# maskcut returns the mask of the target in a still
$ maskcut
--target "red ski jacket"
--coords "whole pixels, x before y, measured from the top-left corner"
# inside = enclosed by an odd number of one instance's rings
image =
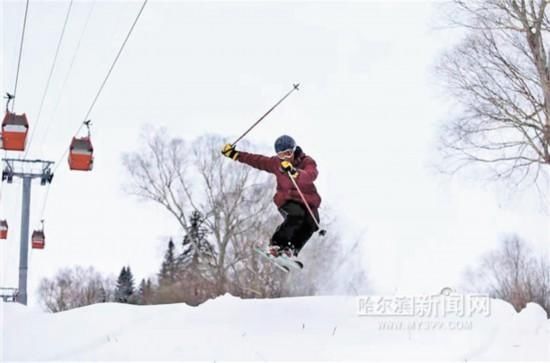
[[[290,200],[304,203],[287,173],[283,172],[280,165],[281,161],[277,156],[268,157],[266,156],[239,151],[237,160],[255,168],[261,170],[274,174],[276,176],[277,188],[273,200],[279,209],[285,202]],[[296,147],[293,165],[298,171],[298,175],[295,181],[302,192],[308,204],[315,213],[321,203],[321,198],[316,189],[314,182],[318,174],[317,166],[315,160],[304,153],[300,147]]]

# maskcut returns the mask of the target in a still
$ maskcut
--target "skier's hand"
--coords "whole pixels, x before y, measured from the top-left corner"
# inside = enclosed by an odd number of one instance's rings
[[[221,152],[223,155],[234,160],[236,160],[238,157],[239,153],[232,144],[225,144]]]
[[[298,171],[294,167],[291,162],[290,162],[286,160],[282,160],[280,164],[283,171],[284,172],[288,173],[292,178],[296,178],[298,175]]]

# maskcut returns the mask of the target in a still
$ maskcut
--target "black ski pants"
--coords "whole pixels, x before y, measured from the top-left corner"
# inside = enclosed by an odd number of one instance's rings
[[[297,254],[304,246],[313,234],[318,229],[317,225],[304,205],[298,202],[292,201],[288,201],[278,209],[285,220],[278,226],[271,239],[271,244],[280,246],[282,248],[289,246],[294,247]],[[314,210],[315,218],[319,221],[318,211]]]

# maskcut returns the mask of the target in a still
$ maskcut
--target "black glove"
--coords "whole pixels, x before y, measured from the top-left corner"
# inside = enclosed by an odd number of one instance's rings
[[[288,173],[292,178],[296,178],[298,176],[298,172],[296,168],[293,167],[292,163],[286,160],[282,160],[284,161],[281,161],[281,167],[283,171],[284,172]]]
[[[239,153],[232,144],[225,144],[221,152],[223,155],[234,160],[236,160],[238,157]]]

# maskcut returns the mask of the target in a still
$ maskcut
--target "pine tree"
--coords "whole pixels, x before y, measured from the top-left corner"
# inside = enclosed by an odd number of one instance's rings
[[[148,296],[148,303],[152,304],[155,292],[152,283],[150,279],[147,279],[146,282],[146,290],[148,293],[147,298]]]
[[[117,280],[117,284],[115,292],[115,301],[123,303],[128,303],[132,301],[132,297],[134,294],[134,281],[132,273],[129,266],[127,267],[123,267],[121,271]]]
[[[108,299],[107,292],[103,286],[100,289],[100,301],[104,303],[108,301]]]
[[[146,304],[145,302],[146,284],[145,279],[142,279],[140,283],[138,292],[139,298],[139,303],[140,305],[144,305]]]
[[[175,246],[171,238],[166,252],[161,268],[159,275],[159,285],[164,286],[168,286],[173,284],[177,279],[177,272],[178,268],[175,255]]]
[[[143,305],[147,305],[152,303],[153,292],[152,285],[150,279],[144,280],[146,279],[142,279],[140,284],[139,291],[139,304]]]
[[[179,279],[183,288],[186,292],[184,300],[187,304],[197,305],[215,296],[216,287],[215,280],[215,252],[213,247],[206,238],[207,230],[202,225],[205,220],[199,211],[195,211],[191,214],[189,231],[182,241],[183,251],[178,257],[178,261]]]
[[[185,269],[191,265],[196,267],[200,264],[207,264],[213,262],[215,255],[213,247],[206,239],[207,230],[202,225],[204,221],[202,214],[196,210],[191,214],[190,221],[190,226],[189,233],[184,238],[182,243],[183,247],[183,251],[178,259],[178,264],[181,269]]]

